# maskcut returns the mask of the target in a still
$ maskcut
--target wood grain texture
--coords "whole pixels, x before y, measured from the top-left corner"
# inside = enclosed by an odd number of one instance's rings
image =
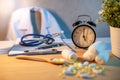
[[[0,55],[0,80],[62,80],[59,76],[59,75],[63,70],[63,68],[59,65],[55,65],[47,63],[35,61],[21,60],[15,58],[17,57],[10,57],[6,55]],[[120,60],[113,56],[111,56],[111,57],[107,64],[106,65],[102,65],[106,68],[105,74],[103,75],[98,76],[93,80],[120,80],[120,74],[119,76],[120,70],[120,65],[115,66],[117,65],[115,64],[120,64]],[[59,54],[55,54],[57,55],[43,55],[33,56],[36,57],[40,57],[48,59],[55,57],[59,57],[57,58],[63,57]],[[74,76],[66,76],[64,80],[81,80],[81,79],[82,78],[78,78]],[[84,50],[82,50],[77,53],[81,57],[84,52]],[[82,80],[86,80],[87,79],[82,79]]]

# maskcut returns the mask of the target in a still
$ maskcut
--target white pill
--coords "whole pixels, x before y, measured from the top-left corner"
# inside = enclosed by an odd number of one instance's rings
[[[88,66],[89,64],[88,60],[87,62],[86,60],[83,64],[84,66]]]
[[[57,62],[58,59],[56,58],[52,58],[53,63],[54,62]]]

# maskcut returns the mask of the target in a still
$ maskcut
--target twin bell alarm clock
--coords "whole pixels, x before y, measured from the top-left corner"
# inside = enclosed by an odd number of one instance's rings
[[[95,42],[96,38],[96,34],[94,29],[92,28],[97,26],[96,25],[95,23],[94,23],[89,15],[79,15],[77,19],[73,24],[74,30],[73,28],[72,37],[71,35],[72,40],[76,47],[77,46],[79,48],[84,48],[84,49],[89,47],[89,46]]]

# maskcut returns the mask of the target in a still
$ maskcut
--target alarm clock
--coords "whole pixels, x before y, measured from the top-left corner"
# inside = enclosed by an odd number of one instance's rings
[[[94,29],[92,28],[97,26],[96,25],[95,23],[94,23],[89,15],[79,15],[77,19],[77,22],[76,20],[74,24],[73,22],[73,26],[74,28],[72,32],[72,36],[71,37],[74,44],[79,48],[84,48],[84,49],[89,47],[89,46],[95,42],[96,38],[96,34]]]

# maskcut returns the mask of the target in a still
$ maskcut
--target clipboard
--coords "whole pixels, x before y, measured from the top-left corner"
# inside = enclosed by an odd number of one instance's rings
[[[10,51],[9,50],[8,56],[12,56],[25,55],[38,55],[51,54],[57,54],[61,53],[61,52],[65,47],[64,43],[60,41],[54,42],[54,43],[49,45],[45,44],[40,45],[32,47],[30,46],[31,47],[25,46],[23,46],[19,44],[20,40],[21,39],[17,39],[14,44]],[[32,52],[25,52],[27,51],[34,51]],[[56,50],[58,51],[55,51]]]

